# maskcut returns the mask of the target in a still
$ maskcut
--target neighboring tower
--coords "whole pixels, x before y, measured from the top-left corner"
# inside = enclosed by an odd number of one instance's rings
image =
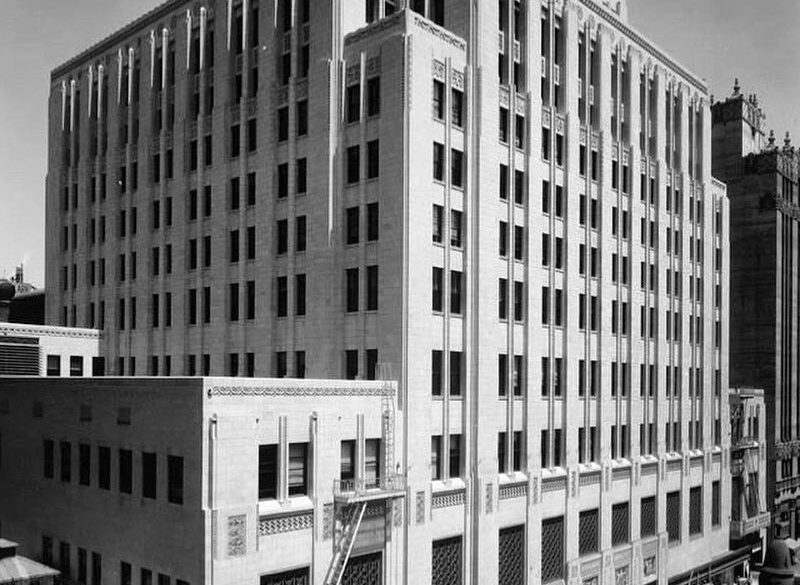
[[[777,145],[773,131],[764,142],[764,115],[755,96],[746,97],[741,93],[737,79],[732,97],[712,105],[713,175],[727,184],[730,203],[731,249],[731,272],[730,283],[731,313],[738,317],[731,321],[730,351],[731,386],[755,386],[765,388],[768,455],[767,503],[775,521],[775,535],[800,535],[800,514],[795,511],[793,489],[800,478],[796,450],[791,447],[799,439],[800,407],[796,389],[800,380],[800,355],[797,350],[800,321],[800,272],[798,251],[800,208],[798,204],[798,169],[800,159],[787,134],[783,146]]]
[[[766,117],[760,107],[757,96],[753,94],[746,96],[742,94],[738,79],[736,79],[731,97],[713,105],[712,164],[714,175],[724,181],[738,170],[740,159],[752,153],[759,153],[764,147],[764,128]]]

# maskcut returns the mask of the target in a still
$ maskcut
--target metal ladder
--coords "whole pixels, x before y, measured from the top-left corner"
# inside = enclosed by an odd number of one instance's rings
[[[384,478],[391,478],[395,472],[394,465],[394,404],[391,396],[385,395],[382,398],[382,410],[383,414],[382,425],[384,444]]]
[[[382,426],[384,445],[384,478],[390,478],[395,474],[394,443],[395,402],[390,392],[388,391],[393,377],[392,365],[389,363],[381,363],[379,370],[379,376],[384,382],[386,392],[383,393],[381,401],[383,418],[382,422]]]
[[[324,582],[327,585],[340,585],[349,558],[361,523],[368,504],[367,502],[361,502],[352,506],[353,510],[345,525],[342,530],[342,534],[332,560],[328,573]]]

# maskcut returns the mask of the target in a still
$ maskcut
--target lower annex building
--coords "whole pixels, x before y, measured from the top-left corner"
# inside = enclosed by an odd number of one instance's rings
[[[58,68],[52,74],[47,210],[48,282],[55,283],[47,321],[100,327],[109,370],[119,375],[214,375],[374,379],[382,363],[397,377],[406,489],[403,552],[406,583],[495,582],[669,583],[687,568],[725,557],[729,541],[730,445],[728,433],[728,300],[726,296],[728,215],[725,186],[711,178],[709,97],[705,83],[629,27],[624,1],[479,2],[432,0],[425,2],[171,0]]]
[[[23,378],[0,377],[0,470],[0,531],[17,537],[24,552],[58,568],[66,582],[175,585],[257,583],[261,585],[447,583],[465,583],[459,524],[467,510],[463,489],[454,481],[438,492],[413,491],[405,479],[401,416],[395,382],[224,378]],[[613,554],[569,561],[570,571],[598,573],[589,582],[666,583],[669,556],[680,537],[655,532],[655,503],[659,490],[681,478],[693,479],[708,471],[721,478],[721,457],[711,456],[595,471],[569,488],[573,499],[608,497],[624,502],[612,505]],[[537,583],[523,523],[529,509],[551,505],[564,494],[533,481],[534,496],[527,491],[529,483],[520,477],[487,493],[482,515],[492,515],[499,527],[500,556],[497,576],[483,575],[478,583]],[[759,393],[738,390],[731,403],[737,408],[737,448],[764,452],[763,427],[759,427]],[[688,573],[679,572],[680,582],[726,581],[742,575],[750,548],[700,563]],[[414,566],[423,560],[409,557],[409,539],[422,525],[434,534],[429,575]],[[638,490],[649,509],[640,521],[641,538],[631,548],[627,522],[631,522],[625,491]],[[746,528],[753,492],[734,489],[737,537],[754,529]],[[697,546],[704,521],[697,488],[692,488],[688,532]],[[728,521],[720,479],[715,479],[710,513],[711,529]],[[580,544],[587,547],[589,538],[599,539],[599,518],[581,512]],[[733,456],[749,473],[760,468],[746,452]],[[426,455],[410,458],[411,465],[428,464]],[[680,526],[684,519],[677,517],[670,526]],[[666,492],[671,501],[680,492]]]

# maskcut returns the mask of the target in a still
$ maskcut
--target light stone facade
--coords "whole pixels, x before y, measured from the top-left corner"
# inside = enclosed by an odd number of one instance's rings
[[[97,330],[70,327],[46,326],[11,323],[0,323],[0,375],[85,376],[104,374],[104,361],[98,359],[100,355],[101,332]]]
[[[660,583],[722,556],[728,550],[728,517],[712,519],[712,509],[730,509],[728,382],[728,204],[724,186],[711,177],[709,108],[707,86],[628,26],[625,3],[410,1],[411,9],[385,14],[394,3],[369,1],[297,2],[228,2],[171,2],[53,71],[48,209],[48,282],[60,282],[47,318],[98,323],[104,301],[105,352],[117,373],[300,375],[312,377],[382,376],[397,380],[408,487],[401,563],[407,583],[442,582],[438,567],[458,567],[464,582]],[[101,64],[108,78],[107,107],[100,97],[98,127],[108,127],[108,149],[91,158],[95,119],[75,116],[76,99],[83,110]],[[195,75],[188,35],[215,30],[213,76],[206,60]],[[127,105],[117,84],[132,62],[139,72],[139,100]],[[107,235],[72,246],[71,231],[101,225],[104,216]],[[161,54],[164,91],[157,92],[161,39],[175,45],[175,84],[171,85],[169,50]],[[174,90],[175,122],[152,134],[158,111],[169,112]],[[105,285],[85,286],[84,271],[106,265]],[[170,305],[170,325],[153,326],[152,308]],[[258,45],[251,49],[251,29],[236,17],[259,19]],[[255,227],[254,259],[246,261],[246,228]],[[256,198],[247,206],[246,176],[256,172]],[[118,141],[121,128],[132,128],[140,118],[137,140]],[[255,287],[253,319],[246,318],[248,281]],[[258,137],[249,155],[247,119],[254,119]],[[306,217],[305,250],[298,251],[299,216]],[[234,177],[241,177],[239,206],[231,210]],[[231,255],[231,231],[238,230],[241,256]],[[211,136],[212,164],[205,167],[204,136]],[[204,187],[211,186],[211,215],[204,216]],[[135,206],[140,219],[134,236],[129,222]],[[251,70],[257,60],[259,84],[254,94]],[[130,261],[137,252],[138,276],[131,280]],[[126,256],[124,281],[118,271],[120,253]],[[106,197],[101,186],[90,179],[105,173]],[[213,77],[214,108],[205,90]],[[201,114],[192,117],[195,89]],[[240,308],[232,320],[231,292]],[[210,236],[208,267],[202,248]],[[301,126],[306,102],[308,133]],[[142,314],[131,329],[130,312]],[[213,45],[200,41],[198,55]]]
[[[380,478],[397,477],[393,451],[386,435],[387,423],[394,425],[396,384],[387,382],[208,378],[94,378],[90,382],[46,377],[34,385],[26,378],[1,378],[0,396],[10,404],[10,412],[1,413],[3,472],[0,478],[0,520],[3,534],[16,534],[22,553],[60,567],[63,576],[80,583],[79,549],[99,555],[101,582],[124,582],[122,563],[129,564],[133,583],[140,583],[142,569],[177,583],[254,583],[261,576],[309,566],[315,583],[326,577],[342,516],[333,484],[340,474],[341,441],[355,441],[355,477],[365,477],[365,441],[378,438],[382,445]],[[403,521],[402,497],[381,497],[380,490],[367,490],[372,498],[353,546],[351,560],[379,552],[388,583],[398,583],[398,541]],[[259,445],[277,446],[277,498],[259,499]],[[292,444],[307,445],[305,494],[288,493]],[[145,455],[155,454],[154,496],[145,495]],[[130,484],[123,479],[123,450],[132,454]],[[42,444],[53,441],[54,455],[49,476]],[[180,481],[175,483],[168,458],[180,458]],[[68,545],[69,564],[60,556],[62,542]],[[65,480],[64,448],[71,453]],[[108,449],[108,467],[103,467],[101,449]],[[50,538],[52,554],[43,550],[44,538]],[[95,561],[89,553],[89,576]]]

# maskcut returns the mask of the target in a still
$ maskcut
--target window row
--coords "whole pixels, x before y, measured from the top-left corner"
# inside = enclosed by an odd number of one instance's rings
[[[74,580],[81,585],[103,585],[103,564],[102,555],[97,552],[89,552],[85,548],[76,547],[77,568],[73,572],[73,560],[71,544],[65,541],[59,541],[57,562],[54,553],[54,538],[45,534],[42,538],[41,560],[45,565],[58,567],[63,577],[70,581]],[[119,585],[133,585],[133,570],[130,563],[121,560],[119,570]],[[153,571],[141,567],[139,585],[153,585]],[[169,575],[157,573],[157,585],[170,585],[172,579]],[[185,581],[177,578],[174,585],[190,585]]]
[[[49,439],[43,439],[43,476],[47,479],[56,478],[56,459],[58,459],[58,477],[62,483],[71,483],[73,479],[73,459],[77,453],[77,480],[79,485],[96,487],[103,490],[110,490],[112,479],[112,448],[98,445],[94,450],[91,445],[80,443],[74,447],[70,441],[59,441],[58,446],[58,457],[56,457],[56,442]],[[139,495],[144,498],[156,499],[159,490],[158,473],[158,455],[149,451],[140,453],[134,465],[134,451],[127,449],[119,449],[117,460],[118,481],[117,486],[120,493],[133,495],[135,479],[138,475],[139,485]],[[160,489],[165,490],[168,503],[184,504],[184,457],[172,455],[166,455],[166,482]],[[92,479],[94,469],[95,480]]]

